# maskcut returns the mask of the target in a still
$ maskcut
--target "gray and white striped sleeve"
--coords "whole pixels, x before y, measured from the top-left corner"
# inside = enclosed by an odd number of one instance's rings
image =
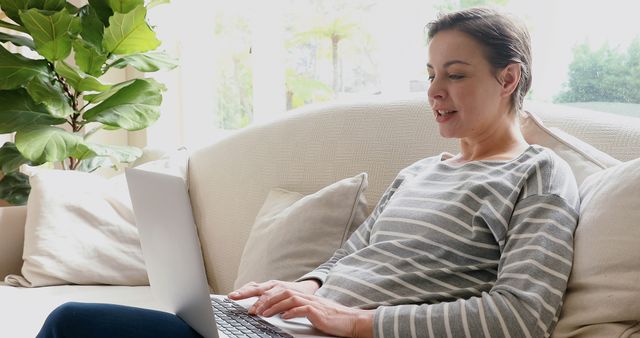
[[[509,226],[509,231],[505,234],[496,283],[489,292],[483,292],[481,296],[444,303],[425,305],[402,305],[378,308],[374,321],[375,337],[541,337],[549,335],[555,324],[571,269],[573,252],[573,233],[578,220],[577,206],[554,194],[527,196],[516,204]]]

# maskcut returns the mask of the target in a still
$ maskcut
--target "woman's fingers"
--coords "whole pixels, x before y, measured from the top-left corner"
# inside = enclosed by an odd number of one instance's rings
[[[299,292],[288,290],[283,290],[271,298],[270,298],[268,302],[264,304],[259,308],[257,310],[257,314],[262,316],[269,317],[287,311],[292,308],[300,306],[306,304],[310,301],[307,298],[308,296]]]
[[[228,297],[233,300],[239,300],[248,298],[253,297],[258,297],[262,295],[262,294],[270,289],[275,285],[275,281],[270,281],[262,283],[250,282],[246,284],[240,288],[228,294]]]
[[[307,294],[312,294],[320,287],[319,282],[312,280],[307,280],[300,282],[287,282],[275,280],[271,280],[263,283],[250,282],[238,289],[228,294],[228,297],[233,300],[239,300],[254,297],[259,297],[268,291],[275,288],[288,289],[298,291]]]
[[[292,301],[297,297],[301,297],[308,296],[299,291],[280,287],[274,287],[263,294],[254,304],[249,310],[249,313],[268,317],[284,311],[291,307]]]
[[[302,317],[306,317],[313,323],[312,318],[317,322],[320,317],[319,310],[310,305],[302,305],[304,306],[295,307],[288,310],[282,313],[281,317],[284,319],[288,319]]]
[[[319,285],[315,282],[309,281],[295,283],[272,280],[271,281],[260,283],[251,282],[232,292],[227,296],[233,300],[240,300],[252,297],[258,297],[258,299],[248,310],[249,313],[268,317],[286,311],[295,306],[300,306],[301,299],[311,299],[312,295],[306,293],[313,293]]]
[[[372,331],[369,327],[369,333],[366,329],[359,333],[357,324],[358,318],[362,318],[362,314],[365,310],[350,309],[341,305],[328,302],[320,302],[308,301],[306,304],[292,308],[282,314],[282,319],[289,319],[297,317],[305,317],[319,330],[332,335],[357,337],[361,335],[365,337],[372,336]],[[373,317],[372,312],[367,316]],[[372,326],[372,322],[365,325]]]
[[[296,317],[307,317],[314,326],[325,333],[341,336],[352,336],[373,337],[373,318],[376,310],[365,310],[350,308],[327,299],[313,295],[306,294],[300,291],[285,288],[279,284],[264,292],[248,313],[269,317],[280,313],[285,320]]]

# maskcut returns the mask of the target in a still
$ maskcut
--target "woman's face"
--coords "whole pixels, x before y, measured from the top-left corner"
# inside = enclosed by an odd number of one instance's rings
[[[429,102],[439,126],[440,134],[444,137],[473,139],[479,141],[490,136],[492,131],[502,123],[510,107],[510,98],[504,95],[503,86],[498,82],[496,75],[485,56],[482,46],[474,39],[465,33],[455,30],[446,30],[437,33],[432,39],[429,45],[429,61],[427,65],[429,77],[431,83],[428,92]]]

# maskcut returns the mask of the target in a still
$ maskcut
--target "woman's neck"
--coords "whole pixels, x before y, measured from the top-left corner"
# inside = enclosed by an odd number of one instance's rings
[[[482,137],[474,138],[464,138],[460,139],[460,146],[461,152],[451,160],[458,162],[466,162],[480,160],[510,160],[518,156],[527,149],[528,145],[521,132],[519,124],[516,118],[512,117],[508,117],[502,124],[496,123],[493,128]]]

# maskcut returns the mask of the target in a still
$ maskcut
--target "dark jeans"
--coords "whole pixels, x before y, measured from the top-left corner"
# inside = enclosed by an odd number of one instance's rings
[[[37,338],[98,338],[107,337],[112,338],[116,337],[121,338],[167,337],[202,338],[199,334],[177,316],[169,313],[146,309],[118,305],[69,302],[62,305],[55,309],[47,318]]]

